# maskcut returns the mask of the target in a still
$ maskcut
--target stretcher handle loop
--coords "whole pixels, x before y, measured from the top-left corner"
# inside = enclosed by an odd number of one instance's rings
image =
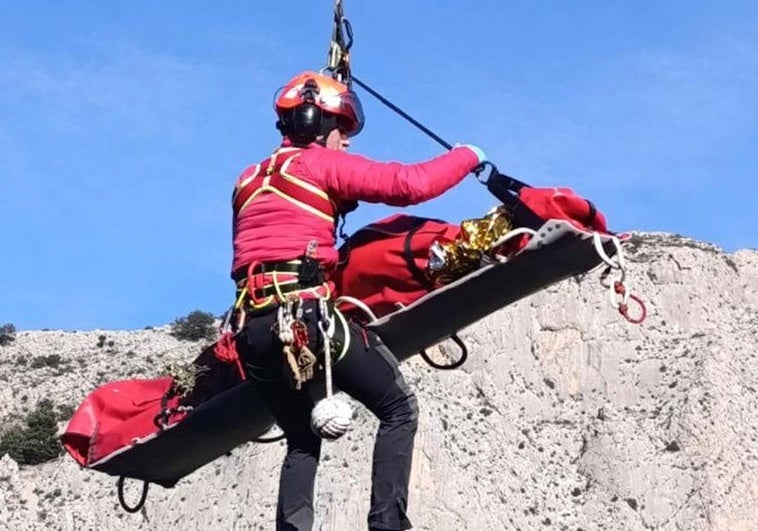
[[[428,364],[434,368],[442,370],[453,370],[463,365],[468,357],[468,350],[465,344],[457,334],[458,333],[453,333],[448,338],[458,345],[461,351],[460,358],[450,364],[440,364],[431,359],[424,349],[419,352],[421,356]]]
[[[149,485],[149,481],[143,481],[143,485],[141,494],[139,500],[136,505],[132,506],[127,505],[124,496],[124,484],[125,476],[120,476],[117,483],[117,490],[118,500],[122,508],[129,513],[136,513],[142,509],[146,501]]]
[[[283,432],[277,435],[269,437],[260,437],[251,439],[252,442],[264,444],[272,443],[282,441],[287,435]]]

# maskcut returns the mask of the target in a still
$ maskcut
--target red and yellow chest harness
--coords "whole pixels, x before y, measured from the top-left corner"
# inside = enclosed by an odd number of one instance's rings
[[[301,155],[301,148],[280,148],[272,154],[270,158],[256,166],[251,174],[240,179],[236,185],[232,200],[235,219],[259,196],[266,193],[272,193],[283,199],[324,220],[335,223],[338,212],[337,206],[330,198],[326,192],[316,186],[297,177],[288,172],[289,167],[294,160]]]

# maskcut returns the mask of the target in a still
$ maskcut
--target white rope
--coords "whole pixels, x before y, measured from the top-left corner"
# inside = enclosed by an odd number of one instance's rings
[[[352,409],[348,403],[333,396],[331,341],[335,326],[333,317],[330,312],[325,299],[320,299],[320,317],[318,326],[321,333],[323,342],[326,389],[326,398],[319,401],[311,412],[311,427],[314,433],[325,439],[333,440],[339,438],[347,432],[350,426],[352,417]]]
[[[616,309],[620,309],[622,305],[626,305],[628,302],[630,291],[624,284],[626,277],[626,262],[619,238],[615,236],[611,236],[610,238],[616,250],[615,259],[611,258],[605,251],[600,233],[594,231],[593,236],[593,243],[596,251],[600,258],[609,267],[601,274],[600,281],[601,285],[608,289],[610,305]],[[619,271],[619,277],[616,279],[611,279],[610,272],[615,269]],[[616,289],[617,284],[623,287],[622,293],[618,293]]]
[[[319,329],[321,332],[323,342],[324,358],[326,382],[326,395],[327,399],[331,399],[333,394],[332,385],[332,370],[331,347],[331,337],[329,333],[329,329],[333,329],[333,320],[329,314],[327,306],[324,300],[320,300],[320,306],[321,314],[319,322]]]
[[[339,296],[335,301],[335,306],[339,307],[343,302],[351,304],[355,306],[361,310],[369,317],[371,321],[378,320],[376,316],[370,308],[362,301],[356,298],[349,296]]]
[[[490,248],[494,249],[513,239],[518,236],[526,234],[530,236],[530,238],[535,236],[537,233],[535,230],[523,227],[511,230],[495,242]],[[504,262],[508,260],[508,257],[496,253],[495,258],[500,262]]]
[[[514,238],[523,234],[527,234],[532,237],[538,233],[534,230],[526,227],[520,227],[512,230],[508,232],[494,243],[490,248],[495,248]]]
[[[291,303],[287,301],[286,305],[279,305],[277,312],[277,319],[278,329],[277,331],[279,339],[284,345],[292,344],[294,341],[294,333],[292,329],[293,319],[291,308]]]

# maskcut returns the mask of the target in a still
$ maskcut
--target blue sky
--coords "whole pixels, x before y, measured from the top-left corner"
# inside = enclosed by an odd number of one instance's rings
[[[323,67],[331,28],[332,0],[278,2],[0,1],[0,227],[3,233],[0,266],[0,323],[12,322],[20,329],[134,329],[168,323],[196,308],[220,314],[232,301],[229,195],[235,178],[244,167],[265,157],[278,143],[271,103],[275,90],[298,71]],[[714,243],[729,251],[758,247],[756,170],[758,138],[758,4],[754,2],[668,1],[402,1],[364,2],[344,0],[345,13],[354,26],[353,72],[451,142],[478,143],[503,171],[538,186],[567,185],[593,200],[607,215],[612,230],[670,231]],[[417,161],[439,154],[442,148],[363,93],[367,124],[352,150],[380,160]],[[438,199],[407,211],[454,221],[481,215],[496,202],[473,178]],[[350,231],[393,211],[385,206],[365,205],[347,219]]]

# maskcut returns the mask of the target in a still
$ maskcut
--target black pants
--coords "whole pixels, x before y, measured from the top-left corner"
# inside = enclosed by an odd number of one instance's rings
[[[413,443],[417,427],[418,407],[416,399],[399,370],[397,360],[376,335],[351,322],[344,333],[344,341],[350,341],[346,355],[333,366],[333,378],[336,386],[367,407],[380,421],[373,454],[371,505],[367,521],[371,530],[410,530],[411,525],[406,515],[409,478],[412,460]],[[294,391],[281,381],[282,346],[272,328],[276,320],[276,311],[249,319],[236,344],[250,376],[266,380],[260,382],[267,403],[287,437],[287,453],[281,470],[276,531],[311,531],[313,524],[313,494],[315,477],[320,456],[321,440],[310,430],[310,414],[314,404],[308,390],[309,385],[323,385],[310,380],[302,391]],[[314,353],[321,353],[321,338],[317,328],[319,313],[317,303],[306,302],[303,319],[308,327],[309,345]]]

